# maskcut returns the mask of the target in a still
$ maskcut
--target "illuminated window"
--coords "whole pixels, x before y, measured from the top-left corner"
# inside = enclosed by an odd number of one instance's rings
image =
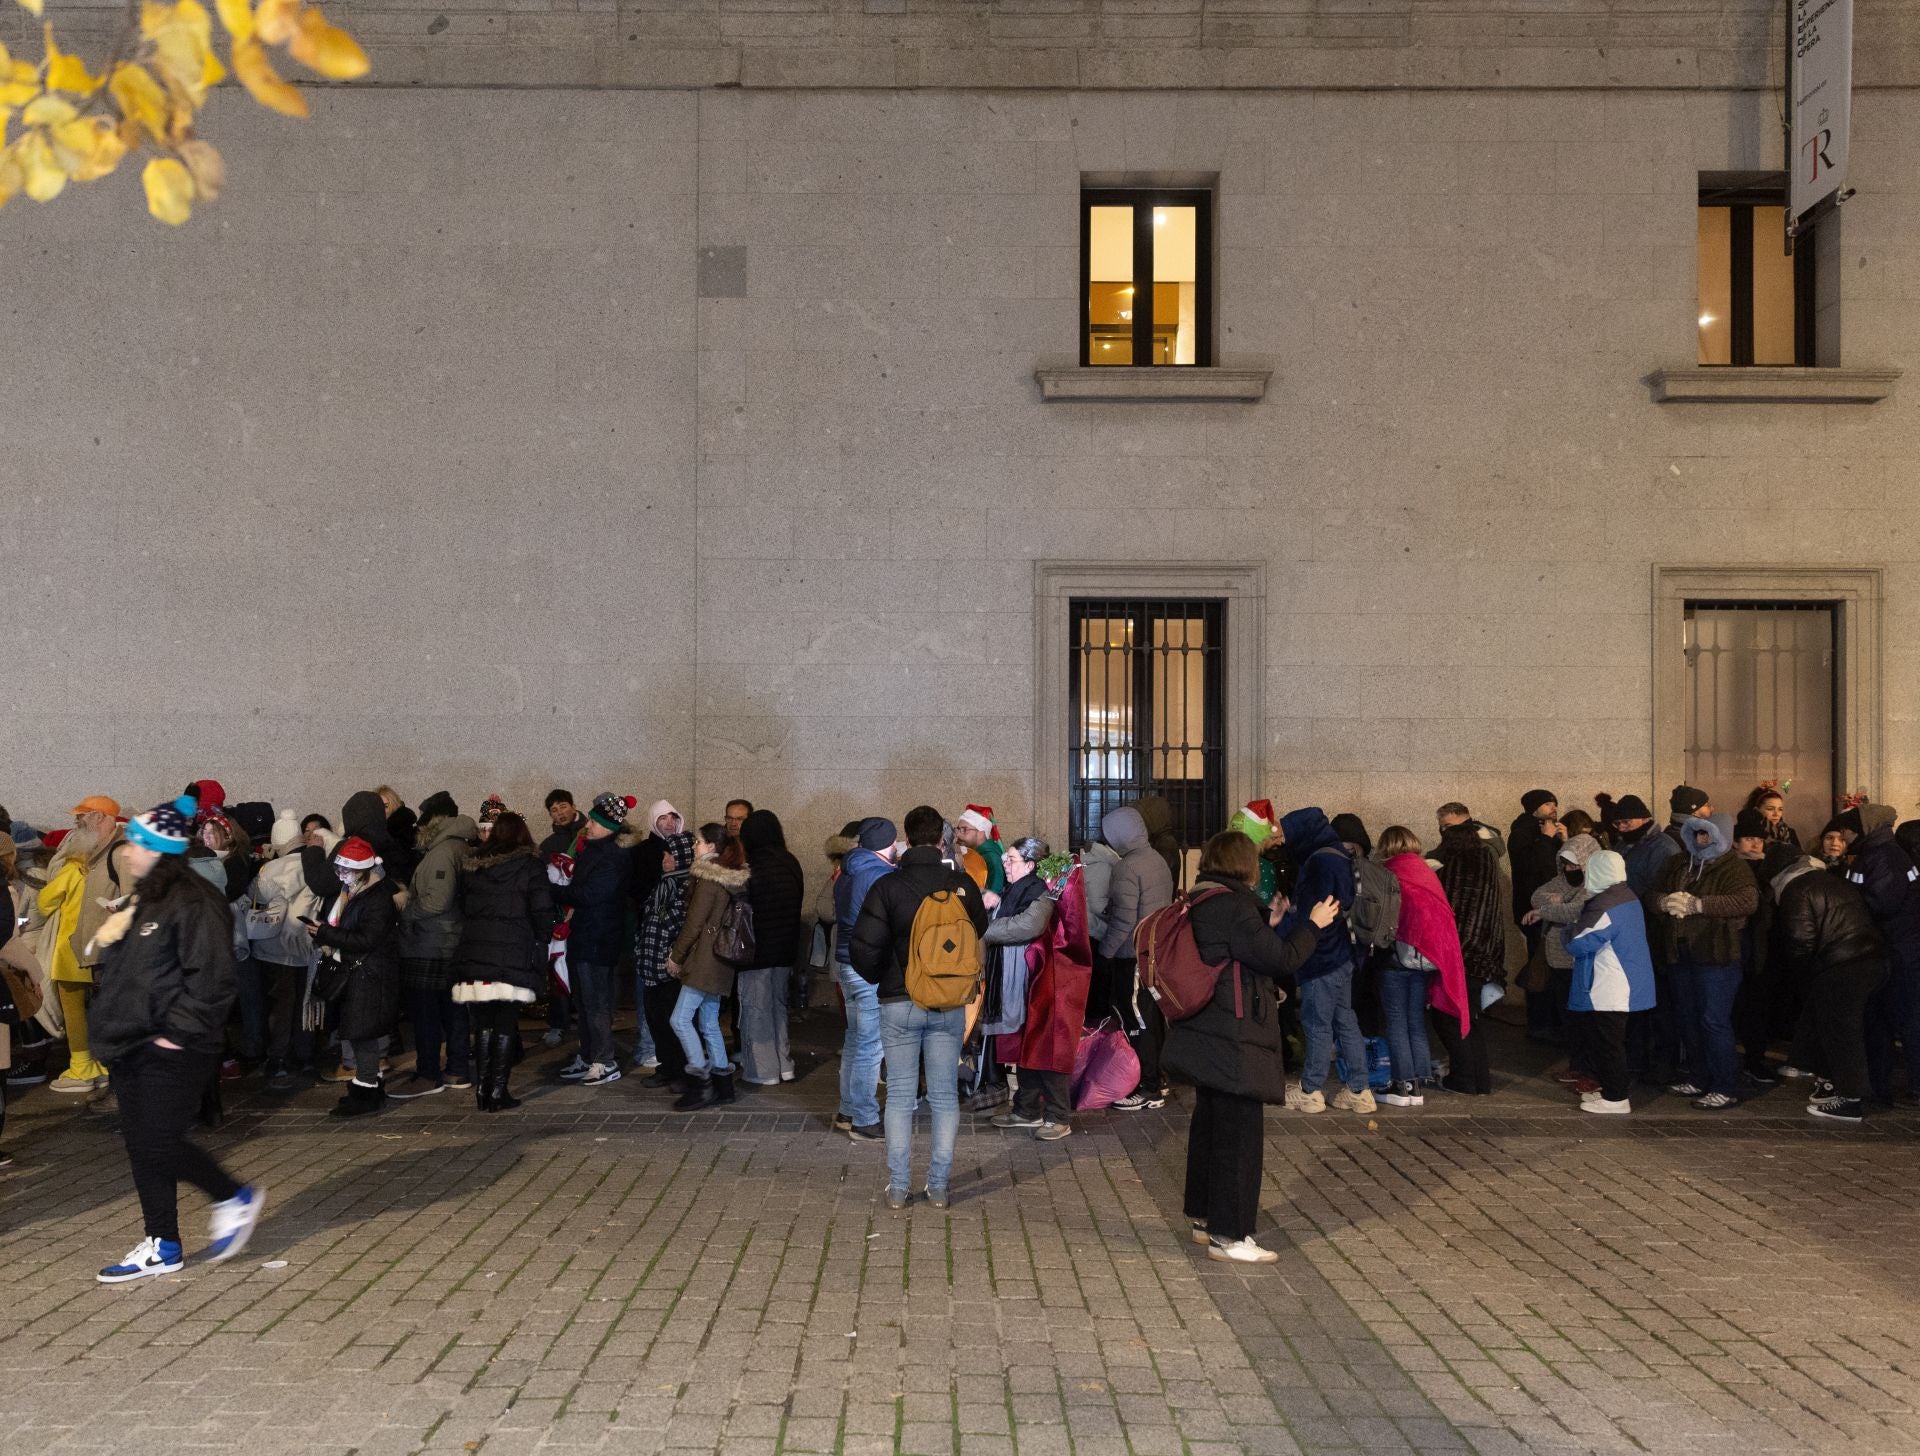
[[[1803,238],[1791,257],[1785,253],[1784,181],[1777,185],[1709,185],[1703,182],[1698,205],[1698,362],[1703,365],[1813,365],[1814,270],[1812,240]]]
[[[1083,365],[1210,365],[1212,361],[1212,318],[1211,191],[1183,190],[1086,189],[1082,195],[1083,315],[1081,350]]]

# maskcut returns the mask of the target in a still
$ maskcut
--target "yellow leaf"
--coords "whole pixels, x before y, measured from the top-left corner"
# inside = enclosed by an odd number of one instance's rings
[[[268,60],[258,40],[235,40],[232,50],[233,71],[253,97],[263,105],[287,115],[304,118],[308,115],[308,108],[299,91],[280,77]]]
[[[157,0],[143,0],[141,15],[141,27],[143,35],[151,38],[163,27],[173,22],[175,14],[175,5],[167,3],[157,3]]]
[[[253,38],[255,26],[250,0],[216,0],[218,10],[223,26],[235,41]]]
[[[106,117],[94,116],[71,121],[53,129],[51,134],[56,158],[75,181],[89,181],[110,174],[128,149]]]
[[[260,0],[254,18],[259,39],[267,45],[282,45],[293,36],[303,0]]]
[[[49,201],[58,196],[67,183],[67,175],[54,158],[52,148],[44,132],[35,130],[25,135],[17,145],[18,162],[24,174],[24,189],[31,198],[39,202]]]
[[[0,64],[0,105],[13,106],[24,105],[40,93],[37,68],[30,63],[21,60]]]
[[[330,24],[316,8],[309,8],[301,13],[297,30],[288,47],[290,54],[316,72],[333,80],[349,80],[365,75],[371,66],[363,50],[347,32]]]
[[[43,0],[18,0],[19,5],[37,18],[43,14]]]
[[[217,150],[209,143],[196,139],[190,139],[179,144],[178,152],[193,181],[195,194],[199,199],[209,202],[216,200],[224,184],[224,162]]]
[[[149,72],[138,63],[123,63],[116,67],[109,84],[110,91],[123,116],[147,131],[155,141],[165,141],[168,127],[168,101],[165,93]]]
[[[142,177],[150,213],[158,220],[177,226],[189,219],[194,192],[193,181],[185,166],[178,160],[169,157],[151,159],[143,170]]]
[[[52,25],[49,21],[44,27],[44,37],[47,66],[46,84],[48,88],[81,95],[88,95],[100,86],[102,78],[89,74],[79,57],[61,52],[56,43]]]
[[[210,47],[205,54],[200,85],[203,89],[216,85],[227,76],[227,71],[215,52]]]
[[[41,95],[25,107],[21,114],[22,124],[28,126],[53,126],[73,120],[78,113],[75,107],[64,99],[50,95]]]

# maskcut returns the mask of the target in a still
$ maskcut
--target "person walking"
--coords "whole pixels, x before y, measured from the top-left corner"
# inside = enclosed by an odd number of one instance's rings
[[[498,816],[486,843],[467,849],[459,882],[460,931],[452,958],[451,1000],[466,1012],[471,1036],[471,1069],[476,1108],[483,1113],[511,1110],[522,1104],[509,1092],[514,1040],[521,1006],[532,1005],[547,982],[546,949],[554,919],[552,895],[544,861],[523,816],[509,811]]]
[[[1663,865],[1653,898],[1650,938],[1655,957],[1668,966],[1676,1001],[1681,1045],[1691,1080],[1674,1083],[1669,1089],[1702,1110],[1721,1111],[1738,1104],[1738,1085],[1732,1014],[1741,978],[1740,931],[1757,907],[1758,889],[1749,866],[1732,848],[1730,818],[1693,816],[1682,823],[1688,851]]]
[[[720,1008],[732,991],[738,967],[720,954],[717,942],[732,907],[746,902],[752,877],[740,838],[728,834],[724,823],[706,823],[695,838],[688,905],[684,921],[669,953],[668,971],[680,984],[670,1026],[685,1052],[687,1087],[673,1105],[676,1110],[690,1111],[735,1100],[731,1066],[719,1024]]]
[[[188,1137],[223,1050],[226,1021],[236,994],[231,913],[225,898],[186,866],[193,800],[184,795],[130,821],[121,854],[130,899],[101,923],[92,937],[100,947],[89,1044],[111,1067],[121,1130],[142,1212],[145,1238],[121,1260],[100,1270],[97,1280],[111,1285],[181,1271],[184,1261],[177,1206],[179,1182],[190,1182],[213,1201],[207,1258],[214,1263],[232,1258],[247,1244],[265,1205],[265,1189],[242,1183]]]
[[[620,959],[627,906],[628,853],[616,842],[637,799],[608,792],[595,797],[570,868],[565,864],[550,869],[556,903],[572,910],[566,942],[568,967],[580,1021],[581,1050],[560,1072],[561,1078],[596,1087],[616,1082],[622,1078],[612,1032],[613,973]]]
[[[996,1035],[992,1048],[1002,1062],[1015,1066],[1016,1085],[1012,1108],[992,1120],[998,1128],[1031,1130],[1037,1141],[1056,1141],[1071,1133],[1071,1084],[1091,980],[1092,952],[1082,868],[1070,865],[1058,879],[1046,885],[1038,900],[1053,904],[1043,941],[1035,941],[1032,951],[1020,950],[1026,967],[1023,1013],[1018,1029]],[[1047,858],[1045,842],[1031,836],[1006,849],[1005,865],[1011,879],[1024,863],[1031,867],[1030,879],[1042,880],[1041,862]],[[994,921],[987,930],[990,937],[1004,920]]]
[[[1165,1106],[1168,1094],[1158,1061],[1166,1025],[1156,1003],[1137,994],[1134,931],[1143,919],[1172,902],[1174,878],[1165,858],[1153,847],[1145,820],[1139,808],[1124,806],[1108,813],[1102,821],[1101,836],[1120,857],[1110,879],[1104,931],[1096,952],[1088,1015],[1098,1021],[1112,1015],[1128,1036],[1140,1060],[1140,1082],[1134,1091],[1113,1104],[1114,1110],[1127,1113]]]
[[[1211,997],[1195,1014],[1169,1024],[1165,1054],[1167,1070],[1195,1087],[1194,1111],[1189,1125],[1184,1204],[1194,1243],[1205,1245],[1209,1259],[1242,1264],[1271,1264],[1280,1256],[1255,1242],[1264,1152],[1264,1106],[1287,1096],[1278,1008],[1284,994],[1279,983],[1298,974],[1318,952],[1320,938],[1337,926],[1341,907],[1332,894],[1316,900],[1276,935],[1285,914],[1278,899],[1271,911],[1262,908],[1255,892],[1261,870],[1256,849],[1247,835],[1231,830],[1213,836],[1202,849],[1188,920],[1200,960],[1222,967]]]
[[[422,802],[416,840],[421,852],[401,915],[400,937],[402,1002],[416,1038],[416,1062],[413,1072],[389,1094],[403,1099],[440,1093],[448,1088],[463,1090],[470,1086],[468,1016],[464,1005],[452,999],[453,958],[461,939],[460,879],[465,858],[481,838],[476,820],[461,814],[450,794],[440,790]]]
[[[1419,839],[1405,826],[1395,825],[1383,830],[1377,853],[1384,867],[1400,885],[1400,905],[1392,953],[1380,972],[1380,993],[1394,1081],[1378,1100],[1390,1106],[1408,1107],[1424,1105],[1423,1089],[1431,1079],[1426,1013],[1431,1005],[1434,1017],[1450,1019],[1464,1040],[1479,1014],[1469,1006],[1468,980],[1458,927],[1440,879],[1424,857]]]
[[[1430,1020],[1448,1057],[1450,1070],[1440,1085],[1460,1093],[1485,1096],[1492,1091],[1483,1013],[1504,996],[1506,936],[1498,865],[1483,827],[1469,817],[1463,805],[1453,804],[1440,809],[1441,837],[1434,851],[1436,875],[1451,907],[1459,937],[1468,991],[1470,1017],[1460,1020],[1436,1010]]]
[[[1355,873],[1349,853],[1321,809],[1307,806],[1282,815],[1277,835],[1288,847],[1296,873],[1292,903],[1276,897],[1285,910],[1277,928],[1283,937],[1291,934],[1311,907],[1332,896],[1341,910],[1334,923],[1318,929],[1315,949],[1297,971],[1305,1049],[1299,1082],[1287,1091],[1286,1107],[1310,1114],[1324,1113],[1328,1104],[1322,1088],[1336,1050],[1346,1069],[1345,1085],[1334,1094],[1333,1106],[1365,1115],[1377,1109],[1369,1086],[1365,1045],[1352,1004],[1354,957],[1352,938],[1345,916],[1355,897]]]
[[[840,1069],[840,1099],[833,1126],[857,1142],[881,1142],[884,1138],[877,1084],[883,1055],[878,997],[875,985],[852,969],[851,952],[854,927],[874,883],[893,871],[899,833],[893,821],[880,816],[862,820],[856,835],[856,847],[848,852],[835,885],[835,949],[836,979],[842,993],[846,1022]]]
[[[107,905],[119,901],[131,887],[132,875],[123,865],[125,842],[119,825],[120,805],[105,795],[90,795],[72,809],[75,824],[58,846],[37,901],[38,913],[53,924],[51,962],[46,969],[57,996],[68,1047],[68,1067],[50,1083],[53,1092],[86,1094],[106,1085],[109,1072],[90,1048],[88,1015],[94,968],[102,956],[95,934],[110,912]]]
[[[338,1035],[352,1052],[355,1071],[340,1102],[331,1111],[330,1116],[348,1118],[380,1112],[386,1103],[386,1092],[380,1068],[381,1049],[394,1028],[399,1004],[399,902],[405,891],[385,873],[382,860],[368,841],[356,837],[342,840],[331,855],[338,885],[325,902],[317,923],[308,928],[323,961],[315,982],[327,984],[338,1007]]]
[[[920,1005],[909,992],[909,972],[919,954],[923,972],[937,954],[956,961],[977,953],[977,938],[986,930],[988,913],[980,891],[969,875],[944,863],[939,849],[945,825],[939,810],[922,804],[909,812],[904,823],[907,847],[894,871],[875,882],[867,894],[851,938],[852,971],[877,987],[888,1088],[884,1122],[889,1179],[885,1195],[889,1208],[904,1209],[910,1200],[913,1124],[922,1072],[931,1111],[931,1149],[924,1194],[933,1207],[946,1208],[953,1152],[959,1124],[958,1063],[966,1025],[965,1004],[939,1008]],[[939,934],[916,934],[916,922],[926,908],[928,929]]]
[[[1857,1124],[1863,1120],[1872,1089],[1867,1036],[1869,1008],[1889,977],[1886,942],[1865,895],[1845,878],[1827,872],[1819,858],[1804,855],[1780,869],[1767,890],[1775,901],[1774,929],[1776,974],[1795,979],[1804,989],[1791,1055],[1794,1067],[1811,1070],[1816,1079],[1806,1108],[1815,1118]]]
[[[789,1039],[789,995],[793,972],[802,950],[802,920],[805,907],[804,874],[798,859],[787,849],[782,824],[773,811],[755,808],[742,824],[739,836],[750,874],[748,900],[753,912],[755,940],[754,966],[740,970],[734,982],[739,1008],[740,1079],[756,1086],[772,1086],[795,1078],[795,1069]]]
[[[1629,1015],[1652,1009],[1655,990],[1652,958],[1647,939],[1644,907],[1628,880],[1626,860],[1618,852],[1604,849],[1587,857],[1583,871],[1584,894],[1578,917],[1567,930],[1567,942],[1574,961],[1569,1000],[1570,1024],[1582,1048],[1582,1063],[1597,1085],[1582,1094],[1582,1111],[1614,1115],[1631,1113],[1629,1094],[1631,1080],[1626,1043]]]

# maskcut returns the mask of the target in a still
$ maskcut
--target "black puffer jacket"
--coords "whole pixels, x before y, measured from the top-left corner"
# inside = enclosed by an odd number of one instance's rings
[[[622,935],[628,908],[626,891],[630,855],[611,837],[581,840],[570,884],[554,891],[556,903],[573,908],[568,944],[569,964],[613,965],[619,961],[623,952]]]
[[[96,969],[88,1019],[91,1051],[109,1064],[156,1037],[164,1037],[189,1052],[220,1053],[237,983],[232,946],[232,915],[219,892],[177,857],[164,860],[134,887],[138,902],[108,919],[98,938],[117,934]]]
[[[1239,881],[1205,873],[1196,881],[1191,921],[1199,954],[1206,963],[1233,962],[1220,974],[1211,1001],[1192,1017],[1168,1023],[1162,1066],[1177,1079],[1217,1091],[1271,1103],[1283,1102],[1286,1082],[1281,1050],[1279,979],[1292,978],[1315,951],[1320,932],[1304,916],[1284,939],[1271,928],[1254,890]],[[1240,1013],[1236,1016],[1236,986]]]
[[[470,852],[464,861],[460,892],[461,930],[454,961],[454,982],[500,981],[540,995],[546,989],[546,948],[555,914],[546,868],[537,849],[530,846],[499,853]]]
[[[1773,924],[1776,969],[1790,976],[1805,977],[1841,966],[1885,960],[1888,948],[1864,895],[1843,877],[1828,873],[1817,859],[1806,858],[1789,865],[1772,880],[1771,897],[1777,900]]]
[[[392,879],[383,877],[353,897],[344,908],[338,927],[327,924],[342,890],[337,884],[318,916],[320,923],[314,938],[317,946],[335,949],[349,969],[347,987],[340,1001],[339,1035],[349,1041],[385,1036],[393,1030],[399,1007],[399,909],[394,899],[401,887]]]
[[[874,881],[865,898],[850,941],[850,967],[864,979],[876,985],[881,1002],[908,1000],[905,973],[913,922],[923,900],[940,891],[956,892],[977,933],[984,933],[989,917],[977,885],[966,872],[954,869],[944,861],[937,846],[915,846],[905,850],[894,870]]]
[[[798,958],[804,905],[804,873],[798,861],[785,847],[783,829],[775,813],[757,809],[748,815],[740,831],[740,842],[747,855],[751,876],[747,896],[753,912],[756,944],[755,967],[791,967]]]
[[[1920,870],[1896,838],[1892,825],[1895,812],[1884,806],[1869,804],[1860,809],[1867,833],[1853,844],[1846,879],[1862,892],[1897,961],[1904,964],[1920,961]]]

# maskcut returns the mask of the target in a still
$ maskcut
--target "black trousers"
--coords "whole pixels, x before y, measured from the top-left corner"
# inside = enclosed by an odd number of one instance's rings
[[[653,1041],[660,1072],[669,1077],[684,1077],[686,1070],[686,1056],[678,1035],[670,1024],[680,991],[680,982],[670,980],[660,985],[649,985],[643,988],[643,1010]]]
[[[509,1035],[517,1029],[522,1003],[506,1000],[496,1001],[482,1001],[466,1003],[469,1027],[473,1033],[494,1033]]]
[[[1110,1016],[1130,1035],[1137,1028],[1137,1019],[1132,1008],[1132,986],[1136,962],[1131,958],[1110,958],[1096,952],[1093,957],[1089,992],[1084,1019],[1086,1026],[1094,1026]]]
[[[1863,1100],[1872,1094],[1867,1045],[1867,1016],[1869,1005],[1885,986],[1890,971],[1885,961],[1866,961],[1816,972],[1807,985],[1794,1040],[1794,1064],[1813,1071],[1833,1083],[1837,1096]]]
[[[185,1136],[200,1114],[202,1096],[221,1059],[215,1054],[165,1050],[146,1044],[115,1060],[110,1071],[119,1107],[120,1124],[148,1237],[178,1243],[177,1184],[188,1181],[217,1203],[234,1197],[242,1186],[211,1156]]]
[[[1022,1116],[1039,1117],[1046,1121],[1066,1124],[1071,1119],[1071,1077],[1068,1073],[1042,1071],[1021,1067],[1018,1071],[1018,1084],[1013,1095],[1013,1110]]]
[[[1184,1207],[1188,1218],[1205,1221],[1208,1234],[1227,1243],[1253,1236],[1257,1219],[1263,1163],[1264,1105],[1255,1099],[1225,1093],[1198,1086],[1190,1125]]]
[[[1611,1102],[1628,1098],[1631,1082],[1626,1047],[1628,1013],[1619,1011],[1568,1012],[1567,1018],[1579,1059],[1574,1065],[1600,1083],[1602,1096]]]
[[[1446,1080],[1458,1090],[1480,1094],[1491,1093],[1490,1071],[1483,1020],[1479,1014],[1470,1012],[1470,1033],[1461,1037],[1457,1018],[1430,1011],[1430,1022],[1449,1059],[1449,1074]],[[1477,983],[1468,982],[1469,1000],[1478,1005]]]

